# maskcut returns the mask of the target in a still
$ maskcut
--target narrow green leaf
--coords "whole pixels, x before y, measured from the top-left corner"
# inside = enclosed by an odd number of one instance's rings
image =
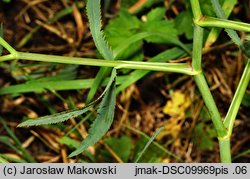
[[[20,150],[14,145],[13,140],[12,140],[7,136],[0,136],[0,142],[8,146],[12,149],[19,154],[21,154]]]
[[[88,0],[87,5],[87,13],[90,25],[91,34],[92,34],[95,44],[98,50],[105,59],[109,59],[110,60],[114,59],[114,57],[110,47],[108,45],[103,36],[103,33],[101,27],[101,11],[100,0]]]
[[[102,29],[101,28],[101,9],[100,0],[88,0],[87,3],[87,13],[90,25],[90,29],[93,39],[98,50],[104,58],[104,59],[113,60],[114,58],[113,53],[111,49],[108,45],[104,38]],[[102,67],[100,71],[98,73],[92,87],[89,92],[88,96],[87,97],[87,103],[91,101],[94,96],[104,77],[106,77],[109,71],[109,69],[104,67]]]
[[[67,80],[49,81],[45,81],[42,79],[40,79],[29,81],[23,84],[12,85],[7,87],[0,88],[0,95],[8,94],[27,93],[32,92],[36,93],[40,93],[46,91],[46,89],[51,90],[57,91],[62,90],[75,90],[92,88],[93,83],[95,79],[91,78],[92,79],[87,79]],[[121,76],[117,77],[117,85],[121,84],[129,77],[127,76]],[[105,78],[102,84],[100,85],[105,86],[107,85],[110,78]]]
[[[34,120],[35,119],[28,120],[18,125],[18,127],[22,127],[35,126],[42,125],[53,124],[66,121],[67,120],[70,118],[73,118],[83,114],[84,113],[90,110],[93,106],[95,104],[103,97],[112,85],[113,82],[116,76],[116,73],[112,75],[109,82],[106,87],[104,91],[99,97],[99,98],[92,102],[88,105],[85,107],[81,109],[74,109],[70,111],[66,111],[50,115],[44,116]]]
[[[0,122],[2,123],[4,128],[9,135],[13,141],[14,142],[13,145],[13,147],[14,145],[16,149],[17,147],[17,152],[20,153],[21,157],[22,155],[24,159],[25,158],[28,162],[36,162],[31,154],[24,148],[23,148],[22,144],[13,131],[9,128],[4,119],[0,117]]]
[[[51,115],[44,116],[37,119],[33,119],[25,121],[18,125],[17,127],[24,127],[35,126],[42,125],[53,124],[63,122],[71,118],[73,118],[83,114],[84,113],[90,110],[94,104],[95,103],[92,103],[87,106],[81,109],[75,109],[70,111],[66,111],[59,113],[58,113]]]
[[[89,133],[85,140],[83,141],[81,145],[78,149],[71,153],[69,157],[71,157],[75,156],[79,154],[85,150],[90,146],[93,145],[103,137],[110,127],[113,121],[115,107],[116,97],[115,89],[116,89],[115,79],[116,75],[116,70],[114,69],[112,73],[111,79],[113,79],[113,81],[111,81],[111,86],[108,87],[110,88],[106,88],[107,90],[97,111],[98,115],[97,117],[91,126],[90,130],[89,128]]]
[[[165,127],[160,127],[150,139],[145,146],[135,161],[135,163],[137,163],[145,152],[150,145],[156,137],[164,128]]]
[[[236,159],[250,154],[250,149],[248,149],[238,154],[234,157],[233,158],[234,161]]]

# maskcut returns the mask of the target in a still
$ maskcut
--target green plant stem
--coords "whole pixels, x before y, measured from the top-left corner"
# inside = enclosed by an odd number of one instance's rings
[[[17,51],[13,48],[1,37],[0,38],[0,45],[1,45],[5,48],[15,57],[16,57],[16,55]]]
[[[201,16],[202,18],[202,13],[200,7],[199,0],[191,0],[190,3],[191,1],[191,5],[194,18],[196,20],[200,19]]]
[[[192,63],[193,69],[196,71],[201,71],[201,67],[202,53],[203,37],[203,30],[204,32],[203,28],[200,27],[195,24],[194,27],[194,31],[193,46]]]
[[[227,134],[226,128],[224,126],[219,112],[212,95],[210,91],[203,73],[196,75],[194,77],[196,83],[203,98],[210,115],[213,123],[217,132],[218,138],[224,138]]]
[[[241,79],[239,83],[236,91],[230,106],[227,114],[224,121],[224,125],[228,130],[228,135],[231,136],[234,124],[235,119],[237,114],[242,100],[246,90],[249,83],[250,77],[250,59],[248,59],[247,63],[242,75]]]
[[[195,21],[196,24],[202,27],[216,27],[223,28],[232,29],[240,31],[250,32],[250,24],[246,23],[233,21],[224,19],[215,18],[207,16],[203,16],[203,17]]]
[[[124,68],[133,69],[150,70],[155,71],[174,72],[181,73],[189,75],[195,75],[201,72],[197,71],[193,71],[192,67],[187,63],[169,63],[147,62],[125,61],[104,60],[87,58],[73,57],[69,57],[53,55],[48,55],[31,53],[23,52],[16,52],[17,54],[17,59],[24,60],[38,61],[45,62],[57,63],[72,64],[82,65],[97,66],[113,67],[117,69]],[[0,56],[0,61],[11,60],[10,58],[5,58],[7,57],[3,56],[1,58]]]
[[[231,158],[230,143],[230,139],[228,138],[224,138],[226,139],[219,139],[219,146],[220,154],[221,162],[224,163],[231,163]]]

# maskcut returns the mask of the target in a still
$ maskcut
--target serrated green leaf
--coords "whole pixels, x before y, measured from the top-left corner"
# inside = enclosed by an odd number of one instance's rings
[[[186,38],[190,40],[193,38],[193,26],[191,24],[193,23],[193,19],[191,11],[187,10],[182,12],[176,17],[174,21],[175,25],[176,30],[177,28],[178,34],[179,35],[185,34]]]
[[[71,153],[69,157],[71,157],[75,156],[79,154],[85,150],[90,146],[93,145],[103,137],[110,127],[113,121],[115,107],[116,99],[116,92],[115,94],[116,86],[116,79],[115,81],[116,76],[116,72],[115,68],[112,72],[111,80],[112,79],[110,87],[107,90],[105,94],[97,111],[98,114],[97,117],[90,127],[88,135],[84,140],[78,149]]]
[[[100,0],[88,0],[87,3],[87,13],[90,25],[90,30],[96,46],[101,55],[105,58],[103,59],[114,60],[114,58],[115,58],[111,49],[108,45],[104,38],[103,32],[101,28],[101,9]],[[103,80],[109,73],[110,72],[109,68],[103,67],[102,67],[97,74],[94,82],[93,83],[92,87],[89,92],[87,98],[86,102],[89,103],[93,98],[96,92]]]
[[[94,104],[92,102],[91,104],[81,109],[76,109],[68,111],[63,111],[65,112],[58,113],[51,115],[44,116],[37,119],[33,119],[25,121],[18,125],[17,127],[26,127],[42,125],[54,124],[58,123],[63,122],[71,118],[74,118],[90,110]]]
[[[41,117],[37,119],[28,120],[18,125],[18,127],[22,127],[35,126],[42,125],[53,124],[63,122],[69,119],[69,118],[73,118],[83,114],[84,113],[90,110],[101,98],[105,96],[107,91],[109,90],[112,85],[115,78],[116,78],[116,74],[114,71],[115,75],[112,75],[109,82],[106,87],[103,93],[94,101],[85,107],[81,109],[76,109],[68,111],[66,111],[54,114]]]
[[[104,38],[102,29],[101,25],[101,11],[100,0],[88,0],[87,3],[87,7],[86,5],[88,18],[89,20],[91,33],[94,40],[96,46],[98,50],[105,59],[109,59],[110,60],[114,59],[114,57],[111,49],[108,45]]]
[[[178,41],[178,35],[177,31],[174,26],[174,24],[172,21],[160,20],[162,21],[157,21],[147,22],[142,25],[141,31],[146,32],[148,32],[161,33],[166,35],[166,37],[164,38],[158,36],[150,37],[149,37],[145,39],[149,42],[156,43],[161,43],[166,44],[164,43],[169,43],[173,44],[176,41]]]

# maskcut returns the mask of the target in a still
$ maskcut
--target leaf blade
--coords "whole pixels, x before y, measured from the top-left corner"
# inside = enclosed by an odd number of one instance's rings
[[[115,94],[116,86],[115,81],[116,74],[116,70],[114,69],[112,73],[111,79],[113,79],[113,81],[111,81],[111,85],[107,88],[106,87],[107,90],[97,111],[98,115],[94,122],[92,124],[90,129],[89,130],[89,134],[86,138],[81,144],[79,148],[72,152],[69,156],[70,157],[76,156],[85,150],[90,146],[93,145],[102,138],[105,133],[107,132],[111,125],[113,121],[115,107],[116,99],[116,92]]]

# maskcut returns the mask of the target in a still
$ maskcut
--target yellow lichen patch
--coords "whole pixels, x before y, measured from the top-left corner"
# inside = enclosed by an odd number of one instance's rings
[[[185,119],[185,113],[187,109],[191,104],[191,99],[183,93],[181,91],[177,90],[178,91],[174,91],[171,95],[171,99],[167,101],[167,102],[163,109],[163,113],[164,113],[170,116],[170,119],[168,119],[164,128],[161,132],[157,137],[158,140],[162,139],[164,136],[171,135],[175,140],[179,134],[181,130],[181,127]]]

